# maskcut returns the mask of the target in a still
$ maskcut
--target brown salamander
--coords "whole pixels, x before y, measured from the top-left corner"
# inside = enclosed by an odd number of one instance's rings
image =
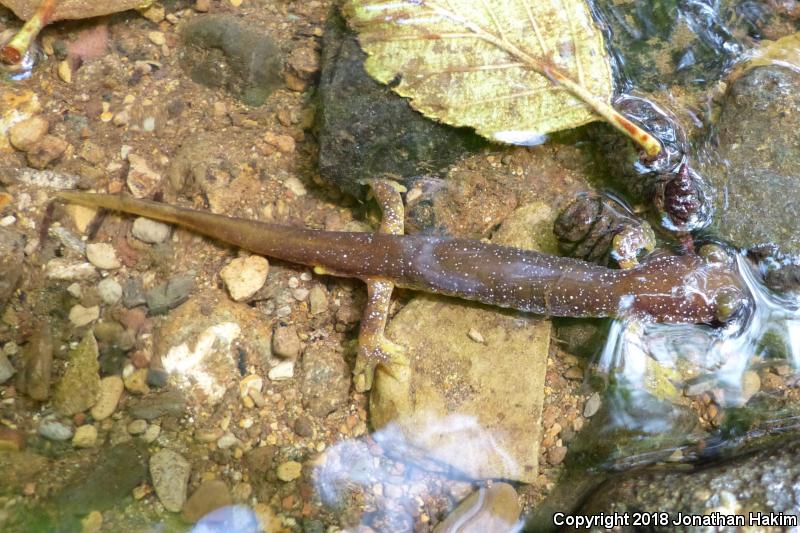
[[[414,235],[322,231],[229,217],[116,195],[63,192],[58,195],[64,200],[78,204],[125,212],[175,224],[259,254],[291,262],[322,268],[329,273],[368,280],[383,279],[402,287],[452,296],[544,315],[571,317],[633,317],[644,320],[672,323],[724,323],[748,307],[751,298],[731,261],[692,255],[658,257],[629,270],[610,269],[582,261],[467,239]]]

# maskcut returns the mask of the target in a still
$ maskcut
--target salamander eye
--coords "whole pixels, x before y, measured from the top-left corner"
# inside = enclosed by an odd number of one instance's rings
[[[729,264],[732,259],[731,255],[721,246],[717,244],[704,244],[698,251],[698,255],[704,258],[708,263],[722,265]]]
[[[722,289],[718,291],[715,297],[716,319],[720,325],[727,325],[735,322],[743,324],[749,316],[752,305],[750,298],[740,289],[731,287]]]

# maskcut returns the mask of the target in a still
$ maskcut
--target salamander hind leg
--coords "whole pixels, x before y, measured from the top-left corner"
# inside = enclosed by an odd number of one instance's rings
[[[371,389],[376,367],[397,379],[406,374],[405,370],[408,366],[408,360],[404,348],[385,337],[384,331],[387,323],[391,296],[395,284],[385,280],[371,278],[366,280],[368,291],[368,301],[361,321],[358,342],[359,346],[354,371],[355,385],[356,391],[363,392]],[[401,196],[402,188],[399,184],[386,180],[370,180],[369,184],[372,192],[381,207],[383,214],[379,232],[398,235],[403,234],[404,211]]]

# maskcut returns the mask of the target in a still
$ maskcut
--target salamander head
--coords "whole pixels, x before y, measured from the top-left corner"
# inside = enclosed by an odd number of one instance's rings
[[[700,255],[662,257],[654,259],[626,272],[629,279],[630,295],[625,302],[627,312],[641,318],[659,322],[709,324],[714,326],[737,327],[747,322],[753,310],[753,299],[736,267],[734,258],[718,245],[705,245],[700,250]]]

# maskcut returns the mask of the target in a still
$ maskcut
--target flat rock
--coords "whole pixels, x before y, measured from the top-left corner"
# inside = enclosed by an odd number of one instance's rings
[[[33,400],[44,401],[50,397],[50,391],[54,348],[53,343],[51,326],[47,323],[39,323],[33,335],[23,349],[24,367],[16,385]]]
[[[69,353],[66,371],[56,386],[53,398],[53,404],[57,411],[62,414],[70,416],[90,409],[97,401],[100,391],[100,382],[98,356],[98,345],[92,332],[87,332],[78,346]]]
[[[178,391],[167,391],[157,394],[150,394],[140,399],[135,399],[128,402],[125,408],[131,417],[147,420],[152,420],[164,416],[171,416],[178,417],[184,415],[186,408],[186,401],[183,395]]]
[[[191,472],[191,465],[183,456],[172,450],[164,449],[157,452],[150,458],[149,469],[155,491],[160,501],[168,511],[179,512],[186,501],[188,480]]]
[[[391,424],[397,426],[409,443],[425,450],[431,457],[456,468],[473,478],[501,478],[530,483],[537,478],[541,429],[540,425],[551,328],[549,320],[529,314],[499,309],[432,295],[423,295],[415,298],[392,319],[387,329],[388,337],[407,348],[410,365],[406,375],[377,372],[370,401],[372,424],[377,429]],[[528,240],[527,233],[517,231],[516,226],[553,215],[550,211],[540,218],[531,213],[536,209],[521,208],[510,215],[496,242],[533,248],[547,247],[547,241]],[[472,329],[479,332],[484,342],[476,342],[469,334]]]
[[[53,503],[63,512],[84,515],[93,510],[103,511],[117,505],[130,496],[131,491],[147,479],[147,448],[137,446],[131,442],[124,442],[111,447],[102,447],[94,462],[82,463],[75,473],[53,497]]]
[[[187,301],[194,287],[194,275],[190,273],[175,275],[167,281],[149,290],[143,295],[148,308],[152,314],[163,314]]]

